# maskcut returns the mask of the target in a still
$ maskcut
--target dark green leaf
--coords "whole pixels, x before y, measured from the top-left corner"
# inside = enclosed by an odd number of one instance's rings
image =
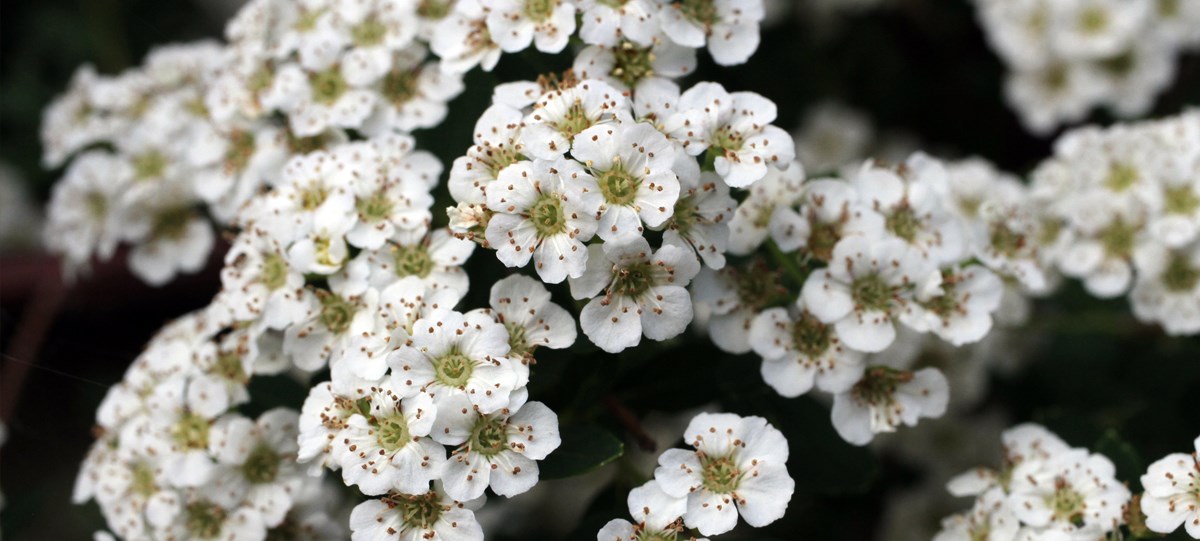
[[[1093,452],[1103,454],[1113,462],[1116,468],[1118,480],[1128,482],[1133,490],[1140,491],[1139,478],[1146,471],[1136,450],[1114,430],[1108,430],[1099,439],[1092,448]]]
[[[608,431],[593,425],[563,426],[561,432],[562,444],[548,457],[539,464],[541,479],[557,479],[580,475],[594,470],[620,457],[624,453],[623,443]]]

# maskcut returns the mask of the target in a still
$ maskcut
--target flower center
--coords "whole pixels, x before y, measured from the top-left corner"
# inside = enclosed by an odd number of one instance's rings
[[[817,259],[827,262],[831,260],[834,247],[840,239],[840,235],[839,228],[834,224],[813,223],[807,245],[808,249]]]
[[[587,114],[582,104],[577,100],[568,109],[561,119],[557,120],[553,125],[560,133],[569,139],[593,125],[592,119]]]
[[[1109,16],[1108,12],[1101,8],[1090,8],[1082,11],[1079,16],[1079,26],[1082,31],[1086,33],[1093,34],[1099,33],[1107,28],[1109,24]]]
[[[1127,224],[1122,218],[1118,218],[1101,231],[1099,235],[1099,240],[1104,247],[1106,252],[1110,257],[1127,258],[1131,254],[1138,228],[1132,224]]]
[[[1200,270],[1196,269],[1186,258],[1178,254],[1172,254],[1164,271],[1161,279],[1164,286],[1168,291],[1180,293],[1192,291],[1200,280]]]
[[[926,308],[943,319],[946,319],[961,311],[956,291],[956,285],[952,277],[947,277],[942,283],[943,294],[921,304]]]
[[[312,211],[318,208],[326,199],[328,195],[328,190],[318,182],[312,181],[308,187],[299,191],[300,207],[306,211]]]
[[[469,380],[473,372],[474,366],[474,361],[456,349],[452,349],[449,353],[433,360],[435,371],[435,377],[438,382],[449,387],[462,388]]]
[[[886,225],[887,229],[900,238],[911,243],[915,238],[917,233],[920,229],[921,224],[920,220],[913,210],[906,203],[886,217]]]
[[[279,456],[272,448],[265,444],[260,444],[249,454],[242,467],[242,473],[249,482],[255,484],[270,483],[276,479],[280,466],[281,461]]]
[[[1053,516],[1056,521],[1067,522],[1082,526],[1084,510],[1084,497],[1061,479],[1056,482],[1056,491],[1046,497],[1046,504],[1053,510]]]
[[[675,5],[681,10],[684,17],[705,26],[706,28],[710,27],[718,21],[718,15],[716,6],[714,0],[683,0]]]
[[[813,315],[805,311],[793,325],[792,332],[793,343],[796,350],[809,359],[817,358],[828,350],[832,342],[832,333],[830,328]]]
[[[412,441],[408,426],[407,419],[402,415],[393,415],[376,419],[376,431],[375,433],[378,444],[388,453],[393,453],[404,447]]]
[[[638,298],[645,294],[654,284],[653,266],[647,262],[636,262],[621,268],[616,269],[611,287],[612,294],[623,297]]]
[[[217,355],[215,368],[215,372],[228,381],[238,383],[244,383],[248,381],[245,371],[243,367],[241,355],[234,351],[229,352],[221,352]]]
[[[558,195],[551,193],[542,193],[528,211],[530,221],[534,226],[539,239],[553,236],[563,233],[567,227],[565,214]]]
[[[510,356],[514,358],[523,358],[532,352],[535,346],[531,347],[527,344],[526,331],[523,326],[513,323],[506,322],[505,327],[509,334]]]
[[[623,165],[620,161],[615,161],[608,171],[599,172],[597,178],[600,189],[607,202],[614,205],[627,206],[633,203],[641,183],[641,179],[626,172]]]
[[[773,269],[760,259],[756,259],[744,267],[736,268],[731,267],[729,271],[730,279],[736,291],[740,304],[757,310],[765,307],[776,301],[779,297],[787,292],[780,282],[781,272]]]
[[[372,222],[383,221],[389,217],[393,208],[393,203],[386,193],[379,191],[367,198],[358,200],[356,205],[360,218],[366,222]]]
[[[186,510],[185,527],[194,537],[202,539],[215,539],[220,535],[227,513],[223,507],[207,501],[198,501],[187,505]]]
[[[316,102],[327,106],[331,105],[335,102],[344,94],[347,89],[347,84],[341,74],[339,66],[335,65],[323,71],[310,74],[309,79],[310,85],[312,89],[312,99]]]
[[[167,209],[156,214],[154,220],[152,227],[152,236],[156,238],[173,239],[178,239],[182,237],[186,230],[192,216],[191,208],[185,206],[183,207],[176,207]]]
[[[669,227],[675,230],[682,236],[687,237],[691,230],[700,220],[694,196],[687,196],[679,199],[675,205],[673,213],[669,223]]]
[[[1200,199],[1192,189],[1188,186],[1181,186],[1177,187],[1169,187],[1164,190],[1165,211],[1169,214],[1174,214],[1189,215],[1195,212],[1200,206]]]
[[[381,92],[385,99],[398,108],[412,100],[418,93],[418,86],[420,71],[420,66],[415,68],[390,71],[383,79]]]
[[[412,496],[397,493],[393,493],[383,500],[390,506],[399,507],[402,521],[408,526],[415,529],[428,529],[438,522],[445,510],[435,492],[431,492],[421,495]]]
[[[1024,235],[1014,231],[1004,224],[992,224],[990,238],[990,244],[993,250],[1000,254],[1010,257],[1015,256],[1026,244],[1026,240]]]
[[[164,172],[167,165],[167,158],[160,152],[156,150],[150,150],[133,157],[133,165],[135,178],[140,181],[161,177]]]
[[[1179,15],[1180,9],[1180,0],[1158,0],[1157,5],[1160,16],[1167,18],[1173,18]]]
[[[1136,184],[1140,178],[1139,171],[1134,167],[1120,163],[1116,163],[1111,166],[1108,176],[1106,176],[1105,185],[1114,192],[1122,192],[1130,188]]]
[[[255,147],[255,138],[252,132],[241,130],[235,130],[229,135],[228,144],[224,157],[223,165],[226,173],[229,174],[241,171],[245,169],[254,153]]]
[[[356,312],[356,306],[338,295],[326,293],[318,296],[322,306],[319,316],[319,320],[331,333],[340,335],[348,330]]]
[[[327,134],[319,134],[314,136],[304,137],[297,137],[291,134],[289,129],[286,135],[286,144],[289,151],[293,154],[304,155],[322,149],[329,143],[330,136]]]
[[[435,264],[424,246],[416,245],[418,246],[398,246],[394,248],[395,273],[400,277],[413,276],[424,278],[430,274]]]
[[[530,19],[536,22],[542,22],[550,18],[556,6],[557,0],[525,0],[524,5],[524,13]]]
[[[171,436],[174,442],[179,446],[186,449],[207,449],[208,444],[210,424],[208,418],[192,413],[185,413],[180,418],[171,428]]]
[[[507,425],[505,421],[497,417],[483,416],[476,422],[469,440],[470,450],[486,457],[490,457],[500,453],[507,448]]]
[[[490,147],[486,147],[486,154],[480,160],[487,168],[490,178],[494,178],[498,177],[500,171],[509,165],[522,161],[525,158],[520,153],[510,146],[502,146]]]
[[[98,220],[102,219],[107,215],[108,207],[108,199],[102,193],[96,192],[89,192],[85,199],[85,204],[90,216],[94,219]]]
[[[275,253],[271,253],[264,258],[262,266],[261,277],[261,281],[269,290],[273,291],[285,286],[287,281],[288,269],[288,265],[283,257]]]
[[[360,23],[352,28],[350,31],[352,39],[355,45],[361,47],[371,47],[382,43],[387,31],[387,27],[374,16],[368,16]]]
[[[450,12],[452,8],[452,2],[448,0],[421,0],[417,10],[418,15],[425,18],[434,19],[441,19],[446,17]]]
[[[863,309],[875,311],[889,311],[893,302],[893,289],[882,278],[873,274],[856,278],[851,285],[851,294],[856,304]]]
[[[890,403],[897,387],[901,384],[912,380],[912,373],[898,370],[887,367],[873,367],[866,372],[863,377],[852,389],[852,395],[860,401],[870,405],[877,405]]]
[[[614,68],[609,74],[627,86],[632,88],[641,80],[654,74],[653,63],[656,59],[651,48],[640,48],[627,41],[623,41],[620,45],[613,50],[614,58]]]
[[[1132,50],[1101,60],[1099,65],[1106,71],[1117,76],[1124,76],[1130,73],[1132,69],[1136,66],[1136,58]]]
[[[148,498],[158,492],[158,488],[155,479],[153,468],[145,462],[139,461],[133,465],[131,470],[132,480],[130,490],[133,493],[144,498]]]
[[[719,457],[709,457],[701,454],[700,458],[702,482],[703,487],[711,492],[719,494],[728,494],[734,492],[738,487],[743,474],[738,468],[732,454]]]

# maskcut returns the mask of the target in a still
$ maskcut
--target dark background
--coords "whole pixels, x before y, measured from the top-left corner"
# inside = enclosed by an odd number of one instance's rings
[[[19,386],[4,382],[9,440],[0,451],[0,487],[5,497],[0,532],[8,540],[85,539],[104,525],[94,504],[75,506],[68,503],[74,476],[90,442],[95,407],[154,331],[169,319],[206,304],[218,287],[217,265],[158,290],[141,285],[117,263],[100,266],[92,277],[68,288],[55,279],[57,268],[47,257],[28,250],[0,257],[0,334],[4,378],[26,369]],[[716,69],[701,52],[701,67],[690,80],[716,80],[733,90],[755,90],[778,103],[780,126],[791,131],[809,106],[831,97],[868,113],[878,129],[910,132],[930,148],[953,156],[980,155],[1015,173],[1025,173],[1050,153],[1050,140],[1027,135],[1002,100],[1003,66],[987,46],[966,0],[903,0],[890,8],[814,25],[790,16],[781,25],[765,30],[759,52],[743,67]],[[761,383],[755,358],[716,355],[708,342],[694,340],[638,349],[615,358],[594,353],[540,356],[531,393],[561,413],[565,422],[595,423],[621,435],[626,431],[603,403],[614,399],[638,414],[700,406],[721,395],[727,410],[767,416],[789,435],[797,494],[786,519],[751,534],[760,539],[873,539],[889,493],[921,482],[922,470],[892,455],[854,448],[840,441],[829,426],[827,407],[809,398],[782,400]],[[1035,344],[1025,371],[991,378],[990,392],[977,410],[1003,410],[1013,422],[1031,420],[1045,423],[1074,445],[1089,446],[1110,456],[1134,488],[1147,463],[1168,453],[1188,451],[1200,427],[1200,339],[1167,337],[1134,321],[1124,300],[1097,302],[1071,283],[1057,297],[1038,303],[1033,321],[1019,341]],[[6,3],[0,19],[0,158],[19,169],[40,206],[60,171],[41,171],[38,129],[42,108],[64,87],[76,66],[89,61],[105,74],[133,66],[156,44],[219,36],[224,22],[217,3],[131,0],[44,0]],[[416,134],[420,144],[448,163],[470,144],[472,128],[497,82],[533,77],[539,70],[568,68],[571,57],[528,54],[506,56],[493,74],[474,72],[443,126]],[[1172,114],[1200,101],[1200,56],[1182,57],[1176,82],[1158,101],[1153,116]],[[615,486],[596,497],[574,539],[588,539],[609,518],[625,517],[624,494],[638,479],[619,475]],[[54,307],[41,349],[30,358],[14,357],[14,344],[30,332],[29,319],[47,306]],[[470,272],[503,272],[492,257],[474,257]],[[271,394],[271,399],[300,405],[294,389]],[[487,292],[478,287],[466,301],[469,306],[485,304]],[[1111,122],[1101,111],[1092,121]]]

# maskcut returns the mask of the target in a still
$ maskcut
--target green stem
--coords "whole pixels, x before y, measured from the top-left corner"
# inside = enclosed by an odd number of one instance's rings
[[[807,278],[808,272],[800,267],[794,258],[783,252],[772,239],[767,239],[766,245],[772,257],[792,280],[796,282],[797,286],[802,287]]]

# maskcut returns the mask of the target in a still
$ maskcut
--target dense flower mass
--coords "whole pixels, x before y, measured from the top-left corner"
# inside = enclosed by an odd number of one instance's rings
[[[586,386],[569,378],[576,366],[612,362],[610,379],[622,380],[651,363],[666,364],[672,377],[688,371],[668,351],[681,341],[711,339],[717,350],[753,357],[763,382],[788,400],[816,391],[828,397],[831,433],[859,447],[921,420],[942,417],[954,392],[970,395],[965,379],[984,378],[981,361],[939,365],[927,358],[970,356],[995,330],[1027,320],[1032,296],[1045,296],[1066,276],[1080,279],[1092,295],[1129,296],[1134,314],[1172,334],[1200,334],[1200,111],[1159,121],[1070,131],[1026,184],[980,158],[950,161],[915,151],[900,160],[868,159],[863,128],[850,112],[828,108],[814,114],[795,140],[777,125],[776,103],[751,91],[710,82],[679,83],[698,68],[697,49],[705,49],[718,66],[743,64],[758,47],[763,0],[252,0],[226,26],[226,40],[158,48],[142,66],[111,77],[81,67],[68,90],[44,113],[45,166],[64,169],[48,208],[44,240],[72,276],[93,262],[127,254],[128,265],[147,284],[199,270],[222,250],[219,292],[210,304],[159,331],[105,398],[96,414],[97,437],[79,475],[74,500],[97,501],[111,531],[124,539],[474,540],[484,539],[486,510],[533,492],[542,478],[561,475],[555,450],[569,449],[568,462],[599,443],[569,440],[589,427],[539,393],[539,363],[567,349],[565,367],[546,368],[549,386]],[[1172,64],[1167,58],[1200,38],[1189,24],[1199,11],[1180,3],[1176,12],[1130,7],[1119,0],[1077,0],[1050,11],[1039,1],[978,1],[994,43],[1018,69],[1009,88],[1014,104],[1061,90],[1052,110],[1025,111],[1034,130],[1077,119],[1096,102],[1133,114],[1143,110]],[[665,541],[718,536],[738,526],[763,527],[783,518],[797,485],[788,469],[790,443],[769,414],[698,413],[682,434],[688,449],[669,449],[657,458],[657,469],[628,476],[630,520],[614,519],[596,534],[598,541]],[[958,477],[949,487],[956,494],[977,496],[975,507],[947,520],[939,539],[1095,539],[1128,523],[1130,492],[1103,455],[1070,447],[1040,426],[1024,425],[1004,433],[1004,465]],[[411,133],[439,125],[472,69],[492,70],[502,54],[564,53],[573,56],[573,69],[495,86],[490,105],[477,117],[469,147],[447,167]],[[1167,531],[1198,522],[1194,457],[1171,455],[1149,467],[1140,501],[1150,530]],[[302,403],[258,410],[249,385],[256,375],[294,380],[308,390]],[[638,421],[615,393],[601,401],[635,437]],[[344,505],[322,478],[340,479],[354,499]],[[821,148],[825,132],[841,131],[838,148]],[[1109,76],[1107,93],[1096,92],[1096,77]],[[1155,40],[1133,39],[1152,24]]]

